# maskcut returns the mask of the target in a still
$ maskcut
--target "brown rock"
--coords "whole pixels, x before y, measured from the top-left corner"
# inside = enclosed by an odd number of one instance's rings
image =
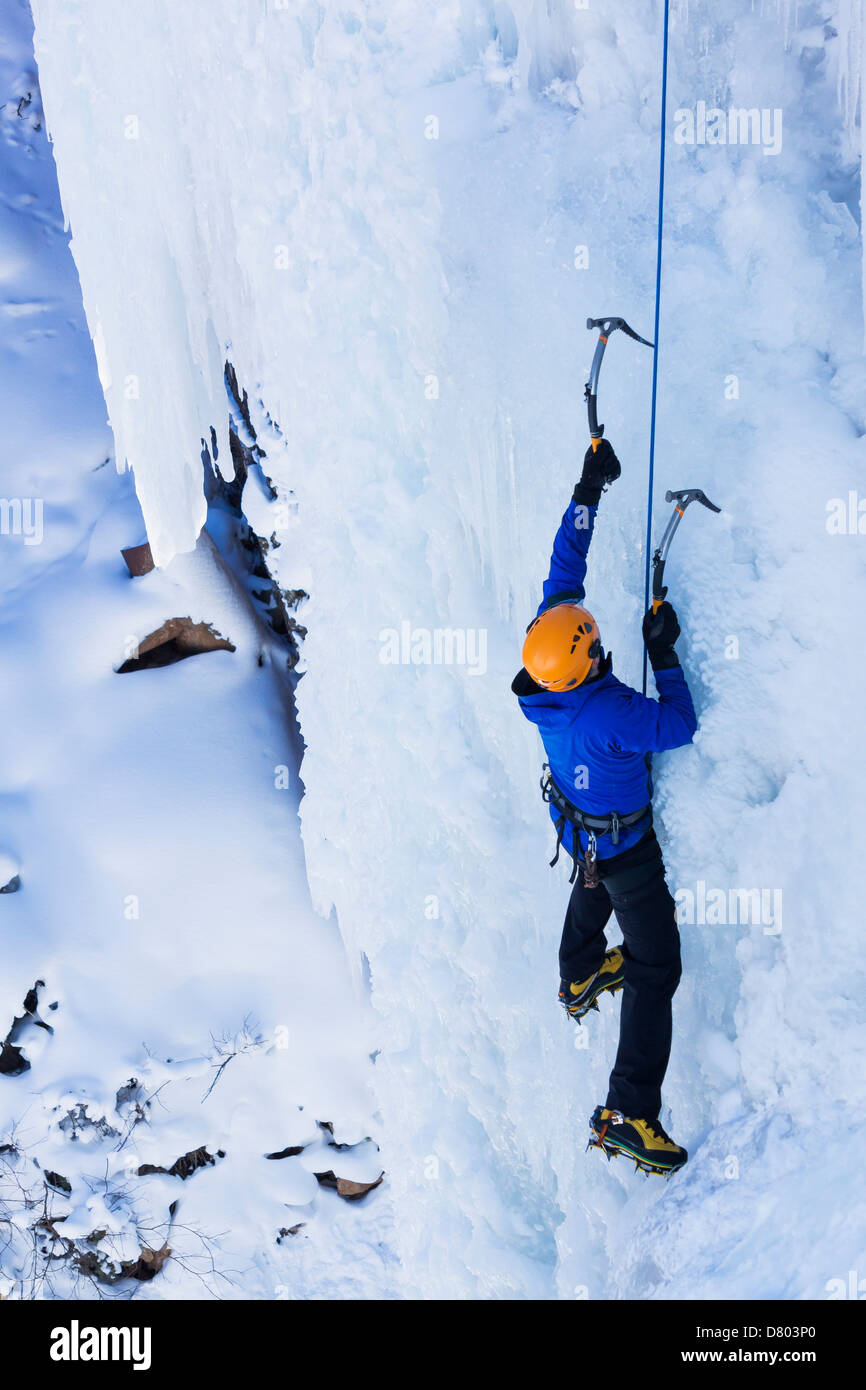
[[[139,577],[148,573],[155,568],[149,541],[145,543],[120,550],[132,578]]]
[[[376,1188],[382,1183],[384,1176],[383,1171],[374,1182],[364,1183],[342,1178],[337,1178],[337,1191],[339,1195],[347,1200],[356,1200]]]
[[[164,1174],[172,1176],[178,1176],[184,1181],[195,1172],[202,1168],[215,1165],[216,1159],[224,1157],[224,1150],[218,1150],[216,1156],[212,1155],[207,1151],[205,1146],[200,1146],[177,1159],[170,1168],[149,1164],[141,1164],[137,1170],[137,1176],[145,1176],[153,1174]]]
[[[217,650],[236,651],[236,646],[213,629],[212,625],[204,622],[194,623],[189,617],[168,619],[162,626],[142,639],[138,646],[137,656],[128,658],[117,668],[118,674],[168,665],[191,656]]]

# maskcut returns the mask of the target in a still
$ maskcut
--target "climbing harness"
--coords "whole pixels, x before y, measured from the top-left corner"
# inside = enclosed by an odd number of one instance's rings
[[[581,862],[584,870],[584,884],[588,889],[599,886],[597,859],[597,836],[610,836],[612,844],[618,845],[621,831],[632,828],[652,812],[651,802],[637,811],[621,814],[615,811],[605,815],[592,815],[575,806],[562,792],[553,780],[549,765],[544,763],[540,784],[543,800],[552,805],[561,813],[555,822],[557,837],[554,857],[550,862],[551,867],[557,864],[567,822],[571,823],[573,830],[582,830],[588,836],[588,846],[583,861],[579,856],[579,842],[576,834],[572,834],[572,851],[573,867],[569,882],[573,884]]]

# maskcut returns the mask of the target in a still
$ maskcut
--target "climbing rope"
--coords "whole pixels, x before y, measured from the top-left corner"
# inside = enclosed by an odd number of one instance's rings
[[[667,74],[668,67],[669,0],[664,0],[664,23],[661,102],[659,186],[655,307],[653,343],[654,343],[647,510],[645,589],[644,610],[649,609],[651,576],[651,543],[653,500],[655,439],[659,344],[660,292],[661,285],[666,129]],[[646,649],[643,651],[643,694],[647,692],[647,673],[648,661]]]

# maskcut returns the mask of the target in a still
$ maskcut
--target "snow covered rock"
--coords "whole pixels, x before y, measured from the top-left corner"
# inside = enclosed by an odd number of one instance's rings
[[[9,893],[17,891],[20,887],[20,875],[18,862],[9,854],[3,851],[0,855],[0,893]]]

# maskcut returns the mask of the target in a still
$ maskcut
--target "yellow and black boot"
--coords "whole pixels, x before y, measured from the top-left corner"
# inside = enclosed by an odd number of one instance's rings
[[[590,1120],[590,1131],[588,1147],[599,1147],[609,1158],[620,1153],[632,1158],[639,1169],[646,1173],[654,1173],[667,1177],[687,1163],[688,1153],[669,1137],[658,1121],[624,1117],[619,1111],[597,1106]]]
[[[559,995],[559,1001],[570,1016],[579,1022],[590,1009],[598,1009],[597,998],[604,990],[615,994],[622,989],[624,977],[624,962],[620,949],[616,947],[607,951],[600,969],[587,979],[577,983],[561,981]]]

